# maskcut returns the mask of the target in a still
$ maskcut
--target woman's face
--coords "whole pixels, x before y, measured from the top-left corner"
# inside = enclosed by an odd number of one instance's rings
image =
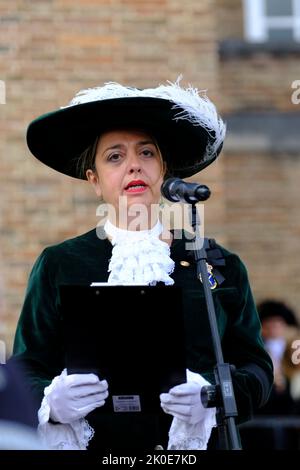
[[[157,204],[160,199],[160,189],[163,181],[164,171],[161,155],[157,146],[152,137],[146,133],[141,131],[123,130],[114,130],[102,134],[99,140],[96,152],[95,165],[96,171],[88,170],[86,174],[88,179],[95,189],[97,196],[102,197],[107,204],[113,205],[118,215],[119,211],[119,196],[126,196],[127,200],[127,209],[134,204],[141,204],[149,210],[152,204]]]

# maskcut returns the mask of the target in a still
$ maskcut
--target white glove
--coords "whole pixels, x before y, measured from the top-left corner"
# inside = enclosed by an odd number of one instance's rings
[[[108,395],[108,385],[106,380],[100,381],[98,377],[94,374],[75,374],[67,375],[65,369],[60,376],[55,378],[50,385],[48,390],[45,394],[50,410],[50,418],[56,422],[65,423],[70,423],[85,416],[96,408],[103,406]]]
[[[206,410],[203,406],[201,400],[201,391],[202,385],[195,382],[188,382],[176,386],[170,389],[168,393],[162,393],[160,396],[161,406],[165,413],[170,414],[187,423],[191,424],[195,424],[201,421],[205,416]]]

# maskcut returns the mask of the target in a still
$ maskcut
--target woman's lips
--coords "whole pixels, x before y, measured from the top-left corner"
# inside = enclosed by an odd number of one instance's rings
[[[135,193],[141,193],[146,191],[148,187],[144,181],[142,180],[133,180],[126,186],[125,190],[126,192]]]
[[[147,190],[147,186],[137,185],[135,186],[130,186],[126,189],[124,190],[128,193],[141,193],[146,191]]]

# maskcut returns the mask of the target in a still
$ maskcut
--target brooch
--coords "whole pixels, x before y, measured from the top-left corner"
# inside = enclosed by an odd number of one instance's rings
[[[213,268],[211,265],[206,262],[207,270],[208,274],[208,278],[211,290],[216,288],[218,284],[217,281],[214,276],[212,272]],[[202,281],[201,274],[199,274],[199,278],[202,283]]]

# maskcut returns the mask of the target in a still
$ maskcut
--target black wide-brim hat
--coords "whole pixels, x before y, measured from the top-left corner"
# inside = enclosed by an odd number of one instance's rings
[[[177,81],[175,84],[162,85],[154,89],[139,90],[114,83],[81,91],[73,99],[68,106],[40,116],[29,125],[27,132],[27,143],[30,150],[35,157],[48,166],[60,172],[73,177],[80,178],[77,170],[79,157],[95,140],[98,136],[107,131],[115,129],[140,129],[153,135],[156,139],[168,168],[168,173],[178,177],[188,177],[202,170],[216,159],[221,150],[225,135],[225,126],[214,105],[204,94],[200,94],[196,88],[182,89]]]
[[[299,324],[295,312],[288,306],[284,302],[275,300],[266,300],[257,305],[257,309],[261,321],[271,318],[278,317],[282,318],[284,322],[288,325],[293,326],[299,326]]]

